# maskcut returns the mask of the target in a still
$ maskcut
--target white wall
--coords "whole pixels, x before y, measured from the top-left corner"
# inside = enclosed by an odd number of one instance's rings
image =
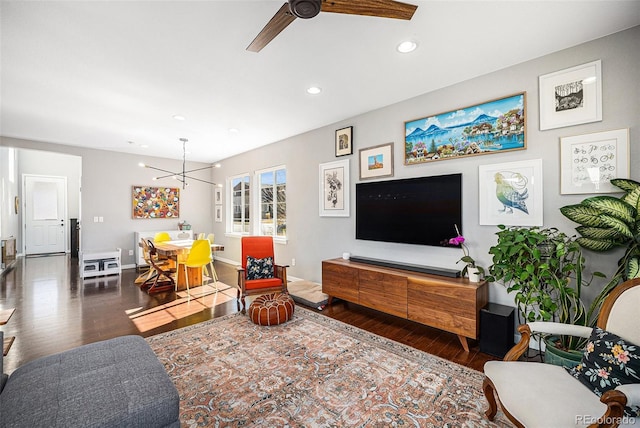
[[[18,149],[19,154],[18,171],[21,178],[23,174],[54,176],[67,177],[67,216],[65,236],[66,236],[66,249],[70,250],[70,235],[69,231],[70,223],[67,219],[74,218],[80,218],[80,190],[82,170],[81,165],[82,160],[79,156],[48,152],[37,150],[32,150]],[[20,253],[23,249],[23,241],[21,235],[17,242],[17,248]],[[20,194],[22,194],[22,180],[20,177],[19,181]]]
[[[296,259],[296,267],[289,268],[291,275],[317,281],[321,281],[321,260],[340,256],[344,250],[362,256],[411,263],[454,268],[462,253],[457,249],[363,241],[355,239],[354,201],[355,183],[359,181],[358,150],[394,141],[394,179],[462,172],[463,176],[463,223],[471,254],[485,267],[492,263],[487,249],[496,242],[496,226],[480,226],[478,219],[478,180],[478,165],[533,159],[543,159],[544,197],[544,225],[557,227],[572,235],[575,225],[560,214],[559,207],[581,201],[586,195],[559,195],[559,137],[630,127],[631,178],[640,180],[638,169],[640,158],[638,151],[640,112],[640,94],[637,73],[640,68],[640,26],[626,31],[464,82],[349,119],[222,161],[223,168],[214,172],[214,181],[222,181],[226,177],[281,164],[287,165],[287,223],[288,245],[277,245],[276,257],[280,263],[290,263],[292,258]],[[405,121],[449,111],[517,93],[527,92],[527,150],[441,161],[409,166],[403,166],[404,128]],[[570,127],[540,131],[538,121],[538,76],[592,61],[602,59],[603,93],[603,121]],[[349,218],[318,217],[318,167],[320,163],[334,161],[334,130],[350,125],[354,127],[354,154],[350,156],[351,214]],[[600,255],[588,254],[590,268],[608,273],[613,271],[618,254]],[[490,299],[495,302],[513,303],[501,285],[491,284]],[[225,256],[237,261],[240,252],[238,239],[225,238]],[[223,236],[225,223],[215,223],[215,236]]]
[[[18,171],[18,151],[12,148],[6,147],[0,147],[0,238],[6,238],[11,236],[18,237],[19,229],[19,215],[15,213],[14,203],[15,197],[19,197],[19,187],[17,171]]]
[[[356,255],[412,263],[454,268],[461,254],[456,249],[359,241],[354,238],[354,199],[351,200],[351,218],[318,217],[318,165],[334,160],[334,131],[345,126],[354,125],[354,155],[350,156],[352,196],[359,176],[357,150],[389,142],[395,142],[395,178],[402,178],[463,172],[464,207],[463,222],[471,253],[485,267],[491,263],[487,248],[495,243],[496,226],[479,226],[478,218],[478,165],[543,158],[544,194],[544,225],[557,227],[571,234],[576,226],[559,214],[559,207],[581,201],[585,195],[559,195],[559,137],[630,127],[631,177],[640,181],[638,149],[640,113],[640,88],[636,73],[640,68],[640,26],[635,28],[426,94],[257,149],[222,161],[222,168],[212,171],[212,181],[223,183],[226,177],[283,164],[287,166],[288,244],[275,246],[278,262],[289,263],[296,257],[296,266],[290,268],[289,275],[316,281],[321,281],[321,260],[338,257],[346,250]],[[131,185],[153,185],[149,171],[137,166],[139,161],[170,170],[175,169],[178,161],[36,142],[2,137],[0,145],[72,154],[82,157],[82,211],[83,223],[82,244],[84,248],[123,247],[124,264],[134,264],[126,250],[134,248],[133,232],[177,227],[176,220],[132,220],[131,215]],[[527,150],[407,166],[403,166],[404,122],[480,103],[523,91],[527,92]],[[565,128],[543,131],[538,130],[538,76],[591,61],[602,59],[603,87],[603,121]],[[224,223],[213,222],[212,186],[195,182],[181,196],[181,219],[189,219],[196,232],[214,230],[216,241],[225,244],[225,251],[217,254],[227,260],[239,262],[240,254],[239,239],[224,237]],[[619,254],[599,255],[587,254],[590,268],[611,274]],[[508,303],[513,302],[501,286],[493,284],[490,291],[490,301]],[[93,216],[104,216],[105,223],[92,223]],[[585,294],[596,294],[597,286]],[[491,56],[500,53],[489,49]],[[205,166],[194,162],[194,167]]]
[[[3,151],[10,147],[17,147],[20,156],[26,155],[28,159],[20,165],[26,169],[17,173],[65,175],[71,183],[69,193],[74,193],[72,187],[81,174],[81,195],[77,192],[68,199],[70,203],[81,200],[80,208],[70,209],[68,218],[75,218],[70,214],[77,214],[81,221],[81,249],[88,250],[122,248],[123,266],[135,266],[135,256],[128,253],[138,244],[134,240],[134,232],[152,230],[177,229],[179,220],[188,220],[194,231],[211,232],[213,220],[212,206],[213,190],[211,185],[191,180],[187,189],[181,189],[180,202],[181,215],[179,219],[132,219],[132,187],[137,185],[177,187],[178,183],[170,178],[158,181],[151,180],[155,173],[137,165],[141,162],[168,170],[177,170],[181,168],[181,161],[145,156],[136,156],[120,153],[2,137],[0,141]],[[81,165],[72,163],[61,154],[70,154],[81,160]],[[187,162],[188,169],[205,167],[207,164],[196,162]],[[93,218],[97,216],[105,220],[101,223],[94,223]]]

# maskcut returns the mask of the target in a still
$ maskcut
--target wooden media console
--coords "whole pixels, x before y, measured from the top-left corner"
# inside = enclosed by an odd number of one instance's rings
[[[488,287],[486,281],[474,283],[465,278],[456,278],[422,273],[403,269],[372,265],[338,258],[322,261],[322,291],[329,295],[329,305],[334,297],[443,330],[457,335],[465,351],[469,351],[467,338],[477,340],[479,336],[479,328],[480,310],[488,303]]]

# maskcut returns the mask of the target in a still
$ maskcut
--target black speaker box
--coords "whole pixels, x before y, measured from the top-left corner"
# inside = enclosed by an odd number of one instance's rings
[[[480,312],[480,351],[490,355],[502,358],[514,344],[514,312],[515,308],[493,303],[488,303]]]

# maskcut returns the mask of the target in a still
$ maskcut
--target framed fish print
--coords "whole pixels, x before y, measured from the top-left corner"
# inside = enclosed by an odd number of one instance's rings
[[[542,159],[536,159],[523,161],[479,166],[479,225],[530,226],[543,226],[543,196]]]

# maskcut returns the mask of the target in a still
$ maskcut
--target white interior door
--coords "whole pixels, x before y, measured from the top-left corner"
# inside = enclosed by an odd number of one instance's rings
[[[66,203],[66,177],[53,177],[24,175],[24,193],[23,198],[25,202],[24,209],[25,217],[25,255],[58,253],[66,251],[66,218],[67,214]]]

